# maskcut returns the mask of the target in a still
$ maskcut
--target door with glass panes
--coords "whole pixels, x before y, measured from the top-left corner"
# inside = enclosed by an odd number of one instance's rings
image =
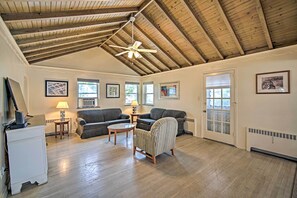
[[[205,97],[204,106],[204,132],[203,137],[222,142],[234,145],[234,109],[233,105],[234,101],[233,77],[233,73],[231,72],[229,73],[210,74],[204,76],[204,80],[205,88],[204,92]]]

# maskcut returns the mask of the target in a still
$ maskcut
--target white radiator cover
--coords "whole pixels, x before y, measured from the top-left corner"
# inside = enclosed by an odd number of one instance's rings
[[[247,139],[246,137],[247,143],[246,141],[247,148],[246,146],[247,151],[251,151],[252,148],[254,148],[282,155],[287,156],[291,158],[297,159],[297,135],[295,134],[285,132],[281,132],[272,130],[261,129],[251,128],[248,127],[246,131]]]

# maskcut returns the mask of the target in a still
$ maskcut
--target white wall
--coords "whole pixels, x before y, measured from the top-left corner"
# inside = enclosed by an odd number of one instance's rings
[[[3,22],[0,17],[0,102],[0,126],[1,130],[0,135],[0,168],[5,166],[4,153],[4,140],[3,129],[2,124],[7,122],[8,105],[6,91],[4,81],[4,77],[8,77],[20,83],[26,101],[27,99],[26,84],[25,80],[27,69],[26,63],[20,56],[16,55],[19,54],[15,51],[18,50],[15,43]],[[7,193],[6,188],[4,184],[6,179],[1,177],[0,178],[0,197],[5,195]]]
[[[118,107],[122,109],[124,113],[128,113],[128,115],[132,111],[130,106],[124,106],[125,102],[125,82],[140,82],[140,76],[134,76],[114,74],[96,72],[82,71],[70,69],[62,69],[56,68],[42,67],[30,66],[28,70],[29,80],[29,93],[30,97],[29,106],[29,113],[33,115],[41,114],[45,114],[47,119],[54,119],[59,118],[59,110],[55,107],[59,101],[67,101],[69,105],[69,109],[66,112],[66,117],[71,117],[73,121],[75,121],[77,109],[77,78],[94,79],[100,79],[100,96],[99,105],[101,108],[105,108]],[[65,80],[69,82],[69,97],[45,97],[45,80]],[[106,98],[106,83],[113,83],[120,84],[120,98],[110,99],[112,98]],[[75,122],[72,127],[75,128]]]
[[[297,45],[289,47],[283,48],[237,58],[230,59],[218,62],[208,63],[198,66],[142,77],[142,82],[154,81],[156,93],[159,91],[159,83],[165,82],[180,81],[180,100],[160,100],[158,94],[155,95],[155,103],[154,107],[158,107],[174,109],[180,109],[186,111],[188,117],[196,119],[197,123],[194,136],[201,136],[201,126],[203,91],[203,73],[215,72],[228,69],[235,69],[236,73],[237,105],[237,118],[238,128],[236,129],[237,137],[237,146],[240,148],[245,148],[245,127],[249,126],[290,132],[297,134]],[[270,72],[284,70],[291,70],[291,94],[256,94],[255,88],[256,86],[255,77],[257,73]],[[142,109],[143,113],[149,111],[151,107],[144,106]]]
[[[111,73],[124,74],[129,75],[133,75],[138,76],[138,74],[119,61],[103,49],[98,47],[70,54],[41,62],[34,64],[37,65],[46,66],[50,67],[59,68],[78,69],[86,71],[93,71]]]

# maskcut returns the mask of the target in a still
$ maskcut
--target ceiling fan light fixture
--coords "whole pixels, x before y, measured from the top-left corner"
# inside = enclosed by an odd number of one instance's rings
[[[128,58],[132,59],[133,57],[133,51],[129,51],[128,56]]]

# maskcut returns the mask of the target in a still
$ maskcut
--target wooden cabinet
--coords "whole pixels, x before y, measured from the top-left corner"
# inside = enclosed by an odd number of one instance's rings
[[[23,183],[29,182],[33,183],[37,182],[39,186],[47,182],[48,165],[47,160],[46,146],[45,135],[45,119],[44,115],[38,115],[29,119],[28,122],[29,125],[25,128],[23,128],[12,130],[7,130],[7,142],[8,148],[9,166],[11,189],[12,195],[20,193],[21,189]]]

